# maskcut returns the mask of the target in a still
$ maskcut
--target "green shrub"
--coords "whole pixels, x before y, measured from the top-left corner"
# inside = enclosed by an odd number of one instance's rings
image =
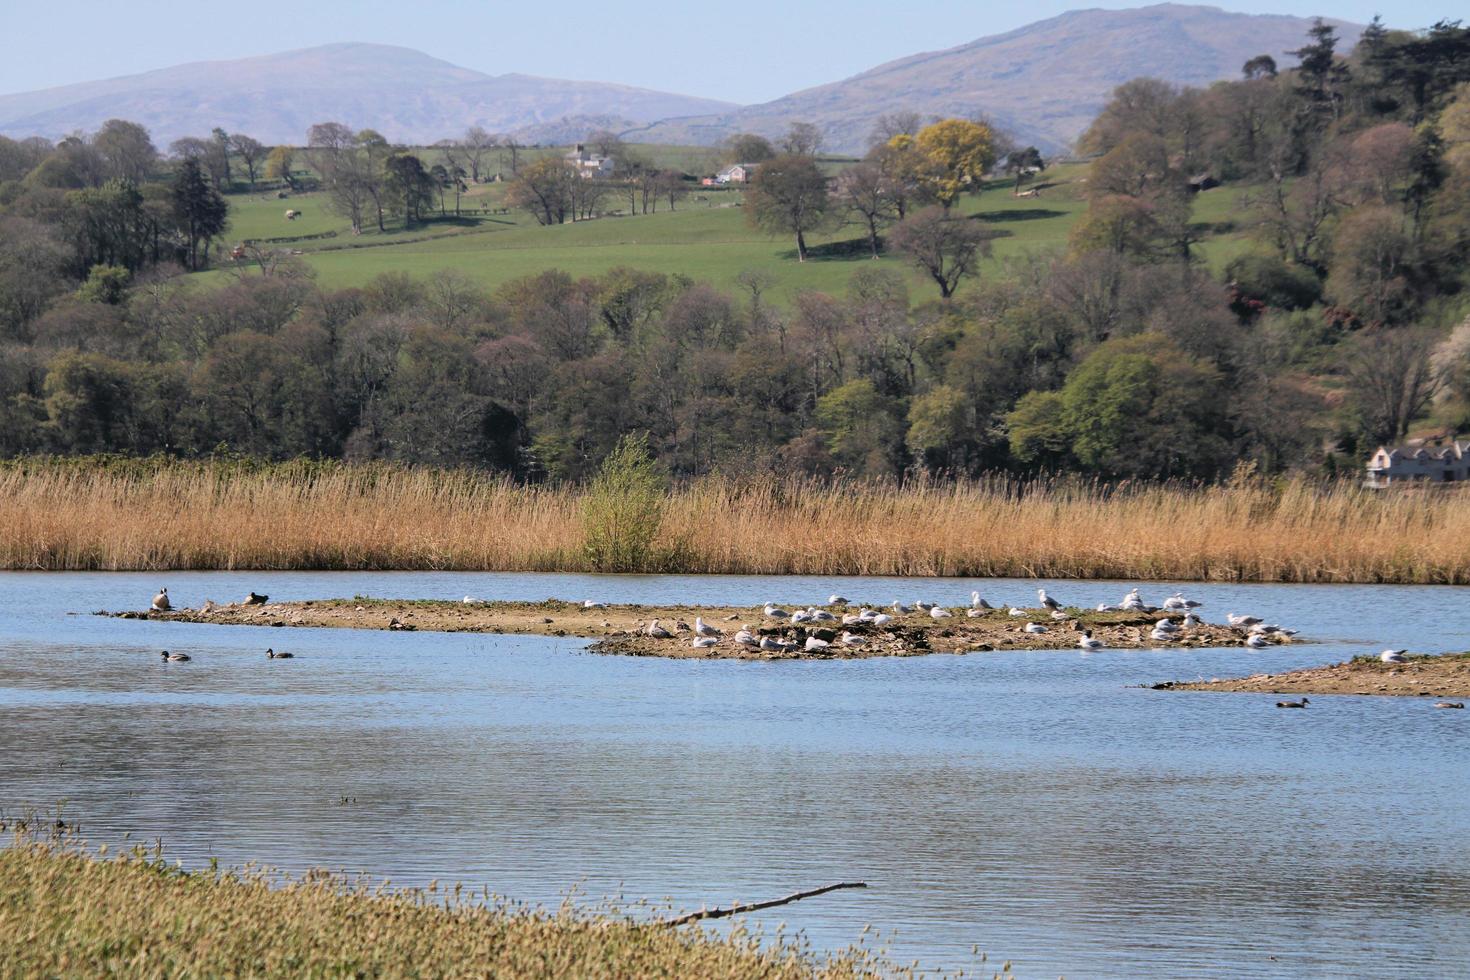
[[[662,523],[665,503],[665,488],[649,452],[646,435],[624,436],[604,461],[588,488],[582,507],[582,518],[587,556],[594,570],[608,572],[651,571],[656,564],[655,542]]]

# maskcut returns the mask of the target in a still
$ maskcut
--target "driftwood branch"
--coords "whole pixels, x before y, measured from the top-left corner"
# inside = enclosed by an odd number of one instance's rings
[[[666,926],[675,926],[706,919],[721,918],[743,913],[762,910],[780,906],[841,889],[866,888],[866,882],[840,882],[813,889],[794,893],[786,897],[761,902],[738,904],[725,908],[708,909],[683,915],[657,923]]]

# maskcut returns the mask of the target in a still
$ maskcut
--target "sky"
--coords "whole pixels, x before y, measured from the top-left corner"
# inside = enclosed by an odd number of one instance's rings
[[[61,6],[10,0],[0,10],[0,93],[13,93],[140,72],[193,61],[237,58],[345,41],[399,44],[486,74],[516,72],[561,78],[614,82],[741,103],[764,102],[803,88],[843,78],[901,56],[951,47],[1080,7],[1129,8],[1147,4],[1090,0],[1035,0],[1027,4],[946,0],[738,0],[724,3],[710,0],[540,0],[419,0],[409,3],[370,0],[318,0],[282,5],[185,3],[174,0],[73,0]],[[1328,16],[1364,24],[1380,10],[1390,27],[1422,27],[1453,14],[1460,1],[1400,0],[1384,11],[1381,1],[1242,0],[1215,4],[1237,12]]]

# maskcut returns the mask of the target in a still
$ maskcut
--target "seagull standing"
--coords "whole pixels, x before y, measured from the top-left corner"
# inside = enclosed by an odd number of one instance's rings
[[[698,636],[718,638],[723,635],[722,631],[710,625],[703,622],[702,618],[696,616],[695,627],[695,632]]]
[[[660,626],[658,619],[653,619],[644,632],[651,637],[663,639],[673,638],[673,634],[668,630]]]
[[[1042,607],[1052,610],[1060,610],[1062,607],[1058,601],[1048,595],[1044,589],[1038,589],[1038,597]]]

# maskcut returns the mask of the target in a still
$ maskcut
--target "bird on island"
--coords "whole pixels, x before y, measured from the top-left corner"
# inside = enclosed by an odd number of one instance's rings
[[[1151,639],[1160,642],[1170,642],[1177,638],[1175,633],[1154,628],[1150,634]]]
[[[1046,626],[1032,622],[1027,622],[1024,627],[1024,631],[1028,633],[1035,634],[1047,633],[1050,630]]]
[[[764,651],[774,652],[784,650],[784,644],[768,636],[762,636],[759,643],[759,648]]]
[[[1203,621],[1194,612],[1189,611],[1182,622],[1183,627],[1189,628],[1198,627]]]
[[[174,653],[164,650],[161,654],[163,662],[186,662],[192,660],[189,655],[181,653]]]
[[[893,621],[894,617],[887,614],[879,613],[871,618],[870,622],[876,626],[882,626]]]
[[[697,636],[691,640],[691,647],[696,648],[705,648],[714,647],[718,642],[718,638],[711,636]]]
[[[810,621],[814,618],[807,610],[799,610],[791,614],[790,619],[793,624],[805,623]]]
[[[676,620],[675,627],[675,633],[684,632],[691,632],[691,627],[685,622],[681,620]]]
[[[760,642],[752,631],[750,624],[743,624],[741,629],[734,634],[733,641],[738,645],[749,648],[755,648],[760,646]]]
[[[1125,596],[1120,605],[1123,611],[1131,611],[1142,610],[1145,606],[1138,588],[1134,588]]]
[[[1310,703],[1308,697],[1304,697],[1299,701],[1281,701],[1276,703],[1276,708],[1304,708]]]
[[[1244,646],[1254,649],[1261,649],[1271,645],[1264,635],[1253,633],[1248,636],[1244,642]]]
[[[1062,621],[1070,618],[1068,614],[1061,610],[1055,610],[1051,612],[1050,617],[1055,621]]]
[[[1106,603],[1100,603],[1095,607],[1095,611],[1100,612],[1113,612],[1120,611],[1122,607]]]
[[[867,640],[863,637],[846,631],[840,637],[841,644],[848,647],[860,647],[866,644]]]
[[[721,630],[703,622],[702,618],[696,616],[694,632],[701,637],[719,637],[724,634]]]
[[[1379,656],[1380,662],[1391,663],[1402,663],[1407,661],[1407,650],[1393,650],[1384,650]]]
[[[921,612],[927,612],[935,608],[937,604],[924,601],[915,601],[914,608]]]
[[[934,606],[929,611],[931,618],[936,619],[948,618],[952,617],[952,613],[946,609],[938,606]]]
[[[829,596],[828,605],[837,606],[845,606],[849,604],[849,600],[846,598],[836,594]]]
[[[785,619],[790,618],[791,614],[787,611],[778,607],[771,603],[767,603],[763,609],[763,614],[768,617],[772,618]]]
[[[1081,637],[1078,642],[1078,647],[1083,650],[1092,651],[1102,649],[1104,645],[1101,640],[1094,638],[1090,629],[1085,629],[1081,631]]]
[[[289,659],[294,658],[294,654],[289,652],[276,652],[271,647],[266,652],[268,659]]]
[[[1263,622],[1262,617],[1243,614],[1239,616],[1230,611],[1227,615],[1227,621],[1230,625],[1237,626],[1251,626]]]
[[[1062,607],[1061,603],[1048,595],[1044,589],[1038,589],[1038,598],[1041,606],[1050,610],[1060,610]]]
[[[1008,615],[1015,617],[1023,617],[1028,615],[1026,610],[1015,607],[1010,607]]]
[[[866,617],[861,614],[856,614],[850,613],[842,615],[841,620],[843,625],[848,626],[869,621],[869,617]]]
[[[805,639],[804,648],[805,652],[820,652],[825,651],[829,648],[829,643],[814,636],[810,636]]]
[[[1164,609],[1172,611],[1183,611],[1200,607],[1204,604],[1195,600],[1185,599],[1180,592],[1176,592],[1174,595],[1166,599],[1163,604]]]
[[[654,618],[644,630],[645,634],[654,638],[669,639],[674,635],[668,630],[660,626],[658,620]]]
[[[586,599],[582,604],[584,609],[607,609],[607,603]]]
[[[262,594],[258,594],[251,590],[242,604],[245,605],[261,605],[267,603],[269,596]]]
[[[993,609],[992,605],[982,598],[978,591],[972,591],[970,608],[979,611],[987,611]]]
[[[1178,631],[1180,627],[1170,619],[1164,618],[1157,621],[1154,627],[1155,631],[1160,631],[1173,634]]]
[[[913,607],[900,603],[896,598],[890,607],[896,615],[906,615],[910,614],[914,611]]]
[[[864,607],[859,610],[859,620],[866,622],[872,622],[878,615],[883,615],[876,610]]]
[[[161,588],[152,600],[151,609],[155,611],[171,611],[171,605],[166,588]]]
[[[1438,702],[1433,705],[1434,708],[1443,709],[1464,709],[1464,702]]]
[[[811,615],[813,621],[826,622],[835,622],[838,617],[826,610],[810,607],[807,612]]]

